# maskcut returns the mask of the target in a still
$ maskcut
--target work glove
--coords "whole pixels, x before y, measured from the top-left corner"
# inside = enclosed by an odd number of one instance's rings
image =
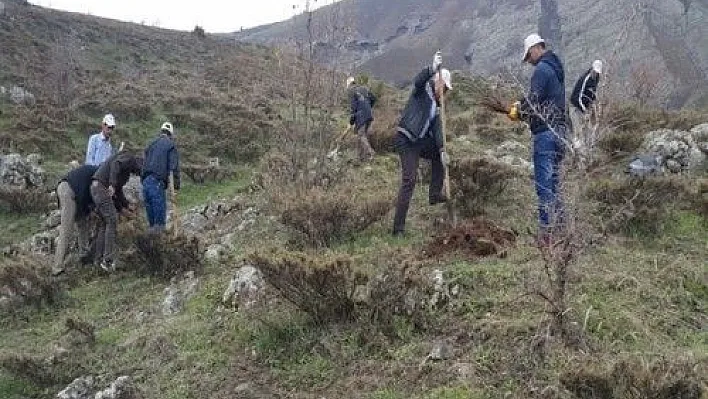
[[[440,152],[441,163],[442,162],[445,166],[449,165],[449,161],[450,162],[448,154],[444,150]]]
[[[510,106],[510,108],[508,114],[509,119],[513,121],[519,121],[519,113],[518,108],[520,104],[518,101],[514,103]]]
[[[440,52],[441,51],[439,51],[435,53],[432,66],[434,71],[438,71],[441,68],[442,64],[442,56]]]

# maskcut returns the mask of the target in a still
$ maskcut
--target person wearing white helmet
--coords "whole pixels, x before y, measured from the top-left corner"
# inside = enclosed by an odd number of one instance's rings
[[[443,143],[440,109],[440,102],[445,92],[452,89],[451,74],[449,70],[442,68],[442,55],[438,52],[434,55],[432,65],[426,67],[415,77],[412,91],[407,104],[402,112],[394,141],[394,145],[399,155],[401,163],[401,180],[394,219],[393,235],[401,235],[405,233],[405,224],[410,202],[416,183],[418,167],[420,158],[430,159],[432,174],[429,190],[429,204],[433,205],[446,202],[448,200],[442,191],[444,180],[444,169],[448,159]]]
[[[357,133],[359,145],[358,146],[358,153],[360,161],[372,160],[375,153],[371,146],[369,141],[370,135],[369,131],[373,118],[373,113],[372,109],[376,101],[376,97],[372,94],[370,90],[361,85],[357,85],[353,77],[347,78],[347,89],[350,102],[350,116],[349,125],[353,127]]]
[[[166,195],[165,191],[169,183],[169,176],[173,176],[175,190],[180,190],[180,184],[179,153],[174,142],[174,127],[169,121],[162,124],[159,136],[145,150],[145,158],[142,176],[143,195],[150,233],[158,233],[164,231],[166,223],[167,211]]]
[[[595,145],[596,138],[592,131],[592,120],[595,115],[595,109],[594,105],[597,98],[597,93],[598,87],[603,70],[603,64],[601,60],[595,60],[592,64],[591,68],[582,74],[577,81],[572,92],[570,101],[573,108],[571,115],[572,126],[574,135],[573,144],[577,159],[583,163],[592,162],[591,156],[592,149]]]
[[[97,166],[104,162],[113,155],[113,150],[111,142],[111,135],[116,126],[115,117],[111,114],[106,114],[102,120],[101,131],[93,135],[89,138],[85,162],[86,165],[92,165]]]
[[[522,120],[528,123],[533,137],[534,180],[538,201],[538,209],[539,225],[538,244],[544,248],[550,247],[556,234],[563,230],[564,214],[560,191],[560,165],[564,157],[568,127],[563,63],[555,53],[546,47],[546,41],[537,34],[531,34],[524,41],[523,61],[535,66],[531,79],[529,92],[520,100],[511,105],[508,114],[509,118],[516,121]]]

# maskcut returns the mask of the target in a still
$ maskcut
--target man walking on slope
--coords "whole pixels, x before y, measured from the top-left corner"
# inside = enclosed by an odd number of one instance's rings
[[[174,181],[174,189],[179,191],[180,187],[179,154],[173,140],[174,130],[173,125],[169,122],[165,122],[161,127],[160,135],[145,149],[145,164],[142,175],[143,193],[150,233],[158,233],[165,230],[167,208],[165,190],[169,183],[169,178],[172,174]]]
[[[393,235],[404,235],[407,214],[412,196],[416,183],[419,161],[420,157],[431,160],[432,174],[429,190],[429,204],[433,205],[447,201],[442,191],[444,180],[444,168],[448,161],[443,144],[442,130],[440,112],[440,102],[445,91],[452,89],[450,70],[442,69],[442,57],[439,52],[434,55],[433,64],[424,68],[415,78],[413,88],[407,104],[402,113],[394,141],[394,145],[399,155],[401,163],[401,180],[394,220]]]
[[[373,118],[373,114],[372,109],[376,101],[376,97],[365,87],[356,84],[353,77],[347,78],[347,85],[350,102],[350,119],[349,124],[355,128],[358,138],[358,152],[360,161],[367,161],[372,159],[375,153],[371,146],[369,141],[370,135],[369,131]]]
[[[143,159],[126,152],[120,152],[101,164],[93,176],[93,181],[90,188],[91,196],[99,214],[99,225],[96,243],[96,260],[103,270],[110,272],[115,270],[115,251],[117,223],[117,213],[129,212],[130,204],[123,192],[123,187],[128,181],[131,175],[140,176],[143,163]]]
[[[596,60],[592,63],[592,67],[580,76],[574,87],[570,101],[573,106],[571,114],[571,118],[574,136],[573,143],[574,148],[580,157],[587,161],[592,161],[586,158],[592,153],[595,146],[597,138],[592,128],[592,120],[596,118],[596,114],[594,104],[597,98],[597,90],[603,68],[603,64],[601,60]]]
[[[524,120],[529,124],[533,139],[533,157],[535,186],[538,198],[539,226],[538,244],[545,248],[552,243],[554,233],[563,227],[563,206],[559,190],[560,182],[560,165],[564,157],[566,135],[567,129],[564,80],[564,69],[561,61],[552,51],[547,49],[545,42],[538,34],[531,34],[525,40],[523,61],[535,66],[528,94],[510,107],[509,116],[512,120]]]
[[[113,155],[113,150],[111,142],[111,135],[116,126],[115,119],[112,114],[106,114],[103,119],[101,128],[101,132],[92,135],[88,142],[85,164],[97,166],[106,161],[109,157]]]
[[[99,167],[92,165],[84,165],[70,171],[59,183],[56,190],[58,198],[61,218],[58,241],[52,273],[55,277],[64,272],[65,257],[75,225],[78,232],[80,257],[82,261],[89,253],[89,217],[93,204],[90,192],[92,177]]]

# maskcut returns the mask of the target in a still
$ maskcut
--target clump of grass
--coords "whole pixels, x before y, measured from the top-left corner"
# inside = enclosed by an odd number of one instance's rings
[[[27,304],[39,307],[46,305],[53,305],[58,301],[60,290],[57,284],[50,278],[48,269],[40,262],[32,258],[24,257],[7,260],[0,266],[0,297],[6,298],[10,309],[14,308],[17,304]]]

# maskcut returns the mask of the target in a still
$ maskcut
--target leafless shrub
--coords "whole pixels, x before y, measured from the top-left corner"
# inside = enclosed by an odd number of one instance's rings
[[[340,188],[333,190],[324,190],[317,187],[306,191],[293,193],[289,201],[281,205],[281,222],[301,233],[305,243],[317,247],[325,247],[349,238],[380,220],[387,214],[392,206],[392,199],[387,196],[369,196],[357,195],[348,189]]]
[[[462,217],[472,217],[481,215],[485,213],[485,208],[498,199],[508,186],[517,173],[512,167],[506,164],[483,158],[462,158],[453,160],[449,167],[449,173],[451,184],[451,190],[457,208]]]
[[[206,38],[206,34],[204,28],[198,25],[196,25],[193,30],[192,33],[192,34],[198,38],[202,39]]]
[[[49,49],[44,82],[43,86],[49,97],[54,103],[61,108],[65,108],[71,106],[76,97],[78,85],[77,78],[78,68],[81,62],[80,55],[80,39],[70,35],[57,37],[54,44]]]
[[[645,106],[657,97],[662,89],[662,84],[665,83],[665,78],[656,67],[647,63],[632,66],[630,73],[630,86],[631,98],[641,106]]]
[[[45,212],[49,210],[51,201],[49,195],[46,191],[39,188],[25,189],[20,189],[5,187],[0,187],[0,208],[5,208],[8,212],[25,214],[28,213]]]
[[[310,257],[301,253],[276,253],[263,254],[256,253],[249,256],[249,261],[263,273],[265,280],[277,290],[282,297],[310,316],[317,324],[327,324],[333,322],[344,322],[356,320],[354,294],[357,286],[366,282],[366,276],[352,269],[351,260],[342,258],[338,259],[321,259]]]

